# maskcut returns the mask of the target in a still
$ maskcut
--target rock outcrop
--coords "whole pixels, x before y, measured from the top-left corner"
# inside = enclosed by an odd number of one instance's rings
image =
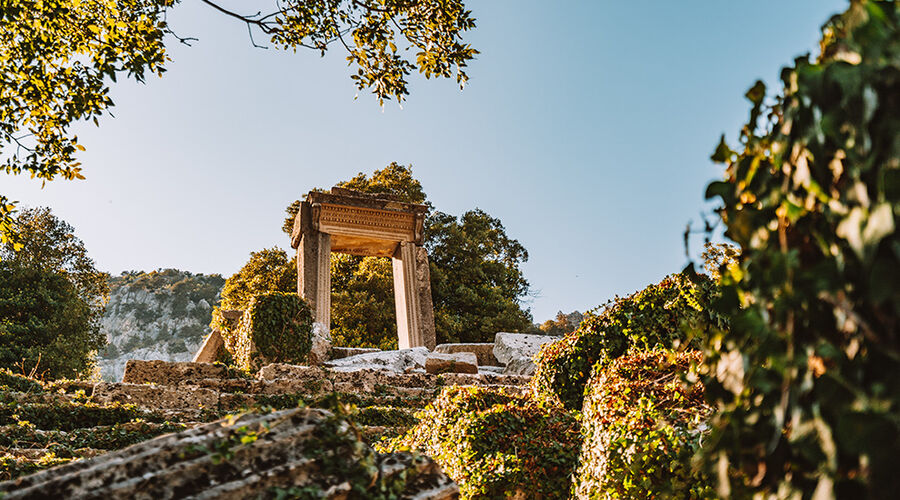
[[[248,498],[271,498],[302,491],[315,498],[342,499],[352,494],[369,498],[400,498],[424,500],[442,500],[458,498],[458,488],[429,457],[404,453],[378,454],[359,441],[349,422],[324,410],[304,408],[279,411],[265,415],[247,414],[234,421],[222,420],[177,433],[161,436],[118,451],[68,464],[0,484],[0,496],[8,500],[57,498],[76,499],[151,498],[241,499]]]
[[[98,360],[102,378],[108,381],[120,381],[127,359],[151,360],[190,361],[210,331],[208,325],[211,319],[212,305],[216,303],[224,280],[221,276],[196,274],[172,269],[168,269],[147,273],[125,273],[110,280],[111,295],[99,327],[109,343],[100,353]]]

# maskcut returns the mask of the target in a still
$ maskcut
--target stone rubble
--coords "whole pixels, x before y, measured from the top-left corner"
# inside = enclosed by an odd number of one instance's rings
[[[479,366],[500,366],[499,362],[495,357],[493,353],[494,343],[456,343],[452,344],[441,344],[435,347],[434,353],[445,353],[449,354],[463,352],[474,353],[477,357]]]

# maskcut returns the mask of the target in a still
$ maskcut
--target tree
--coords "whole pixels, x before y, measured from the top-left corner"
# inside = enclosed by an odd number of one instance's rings
[[[736,152],[722,140],[712,158],[725,164],[725,180],[709,184],[706,197],[719,197],[726,236],[741,246],[737,262],[720,267],[722,292],[716,308],[730,318],[730,331],[709,336],[704,384],[711,404],[719,410],[710,423],[712,432],[702,453],[711,473],[718,471],[720,495],[724,497],[833,498],[893,498],[900,488],[896,459],[900,444],[900,241],[895,225],[900,212],[900,23],[900,4],[892,1],[853,0],[848,10],[825,23],[818,60],[801,57],[782,71],[783,93],[767,105],[765,85],[758,81],[745,95],[753,103]]]
[[[500,220],[478,209],[465,212],[460,218],[439,212],[431,213],[426,221],[426,245],[431,263],[431,278],[436,328],[439,342],[488,342],[498,331],[521,331],[531,327],[531,312],[521,309],[521,299],[528,295],[529,285],[518,266],[529,258],[527,252],[518,241],[508,237]]]
[[[98,328],[109,292],[108,274],[98,271],[80,239],[75,236],[72,226],[57,218],[46,207],[23,210],[15,219],[21,248],[16,252],[9,243],[0,247],[0,339],[0,367],[16,368],[50,378],[72,377],[88,375],[93,364],[93,354],[107,343]]]
[[[477,209],[458,218],[439,212],[431,212],[425,219],[425,245],[429,252],[431,279],[438,342],[478,342],[487,340],[497,331],[521,331],[531,327],[531,312],[521,309],[521,299],[527,295],[529,286],[518,266],[527,260],[527,252],[519,242],[508,237],[500,221]],[[389,259],[332,254],[332,334],[337,345],[395,348],[397,342],[392,279],[392,267]],[[370,177],[362,173],[338,186],[373,194],[393,195],[400,201],[430,205],[419,181],[413,177],[411,167],[392,163],[383,169],[375,171]],[[282,229],[289,235],[300,204],[298,200],[285,209],[288,215]]]
[[[27,172],[44,182],[57,178],[84,179],[75,153],[84,148],[69,130],[74,123],[84,120],[98,121],[113,106],[108,87],[122,75],[143,82],[147,75],[162,75],[165,70],[167,37],[190,45],[192,39],[175,36],[166,22],[166,12],[178,2],[174,0],[86,0],[79,2],[56,0],[1,0],[0,5],[0,155],[5,156],[1,168],[14,175]],[[402,101],[408,93],[408,76],[414,69],[430,77],[455,77],[461,87],[467,82],[466,65],[479,52],[461,40],[462,34],[475,27],[475,21],[461,0],[342,0],[322,1],[288,0],[275,2],[266,14],[241,15],[209,0],[200,0],[217,11],[246,24],[254,45],[253,31],[265,35],[273,46],[287,50],[310,49],[323,54],[335,43],[344,48],[355,71],[351,76],[360,90],[370,90],[383,106],[384,99]],[[15,203],[0,194],[0,244],[10,240]]]

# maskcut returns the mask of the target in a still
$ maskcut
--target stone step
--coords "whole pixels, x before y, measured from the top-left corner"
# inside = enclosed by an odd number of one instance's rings
[[[265,385],[272,384],[291,387],[291,389],[278,389],[277,392],[300,392],[311,393],[336,391],[335,386],[347,387],[354,386],[360,392],[369,392],[379,385],[390,385],[398,387],[433,388],[448,385],[527,385],[531,377],[516,375],[506,375],[490,372],[471,374],[454,373],[428,374],[419,372],[399,373],[386,370],[367,369],[348,371],[311,366],[280,364],[271,364],[263,367],[255,378],[243,376],[238,372],[217,364],[203,363],[128,360],[122,383],[167,385],[178,386],[185,385],[230,392],[266,393]]]
[[[49,498],[96,499],[122,498],[251,498],[272,493],[273,488],[294,488],[320,491],[318,498],[344,498],[356,488],[355,494],[365,497],[367,491],[396,486],[398,497],[438,500],[457,498],[458,489],[429,458],[407,454],[379,455],[366,446],[360,446],[345,422],[322,410],[294,409],[262,415],[246,415],[234,421],[218,421],[178,433],[158,437],[121,450],[89,459],[76,461],[14,480],[0,483],[0,494],[5,500]]]

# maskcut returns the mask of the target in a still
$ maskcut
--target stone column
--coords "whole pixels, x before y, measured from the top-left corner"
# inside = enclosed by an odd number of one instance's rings
[[[405,349],[414,347],[425,346],[421,333],[421,320],[418,294],[415,287],[416,277],[416,259],[415,244],[411,242],[401,242],[392,260],[393,268],[393,277],[399,349]]]
[[[303,233],[297,252],[298,294],[308,302],[314,313],[314,320],[322,325],[325,330],[330,330],[331,283],[330,266],[331,243],[329,234],[312,230]]]
[[[434,318],[433,302],[430,284],[430,267],[426,249],[421,246],[415,246],[415,253],[416,263],[415,274],[416,280],[415,285],[418,301],[421,337],[425,346],[432,350],[436,348],[436,338]]]

